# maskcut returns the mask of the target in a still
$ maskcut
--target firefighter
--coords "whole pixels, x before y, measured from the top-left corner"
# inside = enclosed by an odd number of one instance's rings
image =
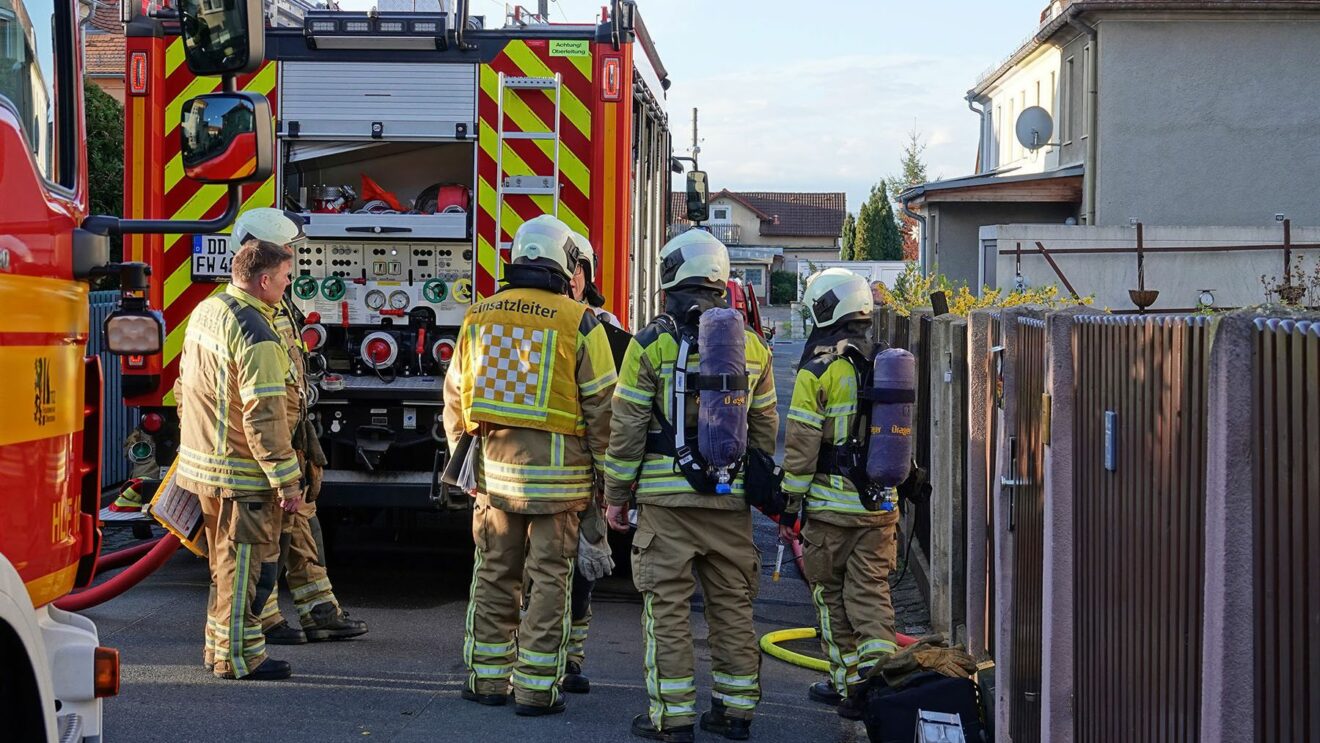
[[[614,567],[600,505],[596,497],[602,493],[593,492],[593,498],[580,513],[579,555],[572,585],[570,608],[572,622],[565,671],[560,683],[563,690],[570,693],[590,693],[590,680],[581,672],[585,659],[585,646],[592,614],[590,605],[591,595],[596,580],[610,573]],[[579,256],[570,285],[570,296],[578,302],[586,304],[602,323],[621,330],[621,325],[614,315],[603,308],[605,299],[596,286],[596,255],[589,241],[584,235],[574,232],[572,236]]]
[[[176,478],[179,486],[199,495],[215,596],[209,605],[207,629],[215,644],[210,648],[213,674],[228,679],[281,679],[291,676],[290,664],[267,657],[259,616],[273,584],[277,567],[280,508],[291,514],[302,506],[301,468],[293,445],[287,417],[287,387],[294,382],[289,355],[274,326],[280,302],[289,283],[293,255],[277,244],[257,240],[239,250],[232,263],[232,280],[225,290],[201,302],[191,315],[183,343],[175,392],[180,418],[180,440]]]
[[[830,664],[829,679],[812,684],[808,692],[810,700],[836,706],[839,716],[861,720],[859,686],[870,670],[896,649],[894,616],[887,579],[896,557],[896,525],[899,513],[891,491],[887,491],[877,511],[866,508],[844,462],[844,446],[860,446],[858,454],[865,455],[865,431],[857,436],[859,387],[868,376],[872,356],[871,319],[874,305],[871,289],[862,277],[837,267],[816,274],[807,282],[803,301],[815,321],[799,366],[786,427],[783,489],[789,500],[780,525],[781,538],[790,544],[798,513],[805,499],[804,568],[819,617],[821,644]]]
[[[308,387],[306,349],[297,330],[302,324],[302,316],[285,295],[275,319],[275,328],[286,345],[294,370],[293,383],[289,388],[287,412],[294,445],[302,465],[306,485],[303,504],[297,512],[283,514],[279,543],[279,559],[299,617],[299,627],[293,627],[281,616],[278,604],[278,586],[272,586],[261,616],[264,633],[269,644],[284,645],[357,637],[367,632],[366,622],[349,618],[336,601],[320,547],[320,526],[315,502],[320,490],[322,468],[326,461],[307,415]],[[235,222],[232,233],[241,246],[255,240],[267,240],[296,253],[297,243],[304,239],[302,217],[273,207],[247,210]]]
[[[558,683],[565,671],[570,628],[569,600],[579,537],[579,516],[591,499],[594,477],[603,464],[609,437],[610,401],[616,376],[605,331],[592,312],[568,296],[570,279],[578,258],[569,228],[553,216],[541,216],[524,223],[515,233],[502,291],[469,307],[444,385],[444,421],[451,452],[456,450],[463,435],[474,436],[475,504],[473,512],[475,562],[465,626],[464,661],[469,673],[461,698],[486,705],[504,705],[511,679],[519,716],[555,715],[566,708]],[[526,574],[532,584],[525,615],[519,625],[517,599]]]
[[[744,497],[742,475],[733,481],[730,494],[716,494],[714,488],[699,487],[675,471],[676,436],[677,426],[664,418],[676,409],[674,369],[682,337],[695,337],[697,317],[707,309],[725,306],[730,257],[725,246],[707,232],[693,229],[669,241],[661,250],[659,268],[666,311],[638,333],[626,352],[615,392],[610,447],[606,462],[607,520],[611,528],[625,533],[629,528],[628,508],[635,483],[638,516],[632,551],[633,579],[644,600],[643,628],[649,713],[636,716],[630,725],[633,735],[660,741],[693,741],[696,700],[692,638],[689,623],[690,601],[695,588],[693,568],[702,583],[711,652],[714,698],[700,720],[701,729],[736,740],[749,738],[752,715],[760,697],[759,674],[760,656],[754,631],[752,603],[758,589],[760,558],[752,537],[752,517]],[[748,431],[730,433],[745,437],[748,445],[771,453],[775,450],[778,422],[770,349],[753,331],[745,330]],[[687,431],[696,430],[696,405],[687,405],[685,419],[675,422]]]

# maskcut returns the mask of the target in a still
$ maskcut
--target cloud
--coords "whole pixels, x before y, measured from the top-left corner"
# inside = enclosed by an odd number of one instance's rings
[[[847,191],[849,210],[856,210],[874,182],[898,172],[903,145],[914,123],[929,146],[925,154],[930,173],[963,174],[972,171],[977,140],[977,120],[961,99],[972,80],[975,61],[947,56],[851,54],[807,59],[763,67],[715,67],[694,77],[683,77],[670,89],[669,107],[675,152],[687,152],[691,142],[691,107],[698,106],[702,164],[716,189]]]

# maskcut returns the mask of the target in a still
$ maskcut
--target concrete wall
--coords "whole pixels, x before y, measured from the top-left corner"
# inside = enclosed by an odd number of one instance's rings
[[[974,289],[979,289],[979,232],[983,226],[1016,223],[1052,223],[1062,225],[1065,219],[1076,216],[1076,207],[1065,204],[963,203],[937,203],[930,206],[931,215],[928,220],[930,265],[955,282],[964,282]]]
[[[1216,308],[1254,306],[1278,299],[1266,295],[1259,276],[1283,276],[1282,227],[1174,227],[1145,225],[1145,247],[1185,246],[1279,245],[1279,251],[1202,253],[1147,253],[1145,260],[1145,287],[1161,291],[1152,311],[1195,309],[1201,290],[1211,289]],[[1095,295],[1094,307],[1116,310],[1135,310],[1127,291],[1137,288],[1136,252],[1119,254],[1068,255],[1069,249],[1094,248],[1136,248],[1136,228],[1012,224],[982,229],[980,238],[987,250],[1014,250],[1019,242],[1024,250],[1034,250],[1038,240],[1050,251],[1060,269],[1082,296]],[[1063,284],[1047,261],[1039,255],[1021,257],[1022,278],[1027,286],[1058,285],[1062,294]],[[988,285],[1012,288],[1015,282],[1015,255],[985,255],[987,265],[995,265],[995,275],[986,277]],[[1293,244],[1320,244],[1320,227],[1293,227]],[[1301,257],[1309,274],[1320,257],[1318,250],[1293,250],[1294,261]]]
[[[1313,14],[1292,18],[1276,13],[1273,20],[1102,20],[1100,24],[1097,225],[1125,225],[1131,217],[1149,224],[1192,225],[1266,225],[1275,213],[1284,212],[1297,223],[1320,225],[1320,136],[1315,103],[1320,94],[1320,23]]]
[[[989,470],[987,453],[995,443],[990,440],[991,416],[1000,414],[993,397],[994,381],[991,374],[992,325],[997,321],[997,310],[976,310],[969,318],[968,343],[966,370],[968,390],[966,469],[966,518],[967,528],[966,551],[966,639],[968,652],[979,661],[988,657],[987,649],[991,644],[987,619],[987,590],[990,562],[987,552],[987,530],[992,478],[997,479],[998,472]]]

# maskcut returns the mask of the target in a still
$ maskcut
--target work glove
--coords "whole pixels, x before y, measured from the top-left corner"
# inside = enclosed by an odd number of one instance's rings
[[[588,508],[581,513],[577,565],[578,572],[588,581],[594,581],[609,575],[615,566],[599,511],[594,504],[589,504]]]

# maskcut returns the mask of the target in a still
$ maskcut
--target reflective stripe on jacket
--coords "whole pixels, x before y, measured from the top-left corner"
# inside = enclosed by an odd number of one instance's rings
[[[586,306],[559,295],[536,289],[508,289],[470,309],[459,335],[458,345],[444,383],[444,424],[451,452],[462,434],[475,432],[482,441],[476,456],[477,499],[502,510],[523,513],[550,513],[582,510],[591,495],[596,473],[603,465],[610,429],[610,400],[617,377],[605,329]],[[514,411],[510,416],[495,407],[506,404]],[[493,325],[502,325],[498,333],[486,332]],[[496,334],[509,340],[497,343]],[[494,299],[502,300],[493,310]]]
[[[696,494],[685,478],[674,470],[673,457],[646,451],[648,432],[660,432],[660,425],[655,416],[656,404],[668,415],[672,415],[674,367],[678,354],[678,341],[659,324],[653,321],[633,339],[624,358],[613,400],[613,422],[609,452],[605,462],[606,498],[612,504],[622,505],[629,501],[632,485],[637,484],[637,502],[679,507],[702,507],[732,510],[745,508],[742,473],[734,482],[731,495]],[[746,330],[746,355],[750,404],[748,418],[748,445],[771,453],[775,452],[778,424],[771,352],[764,340],[753,331]],[[699,394],[688,397],[685,426],[695,428]],[[699,370],[699,354],[690,354],[688,371]]]
[[[783,490],[788,497],[788,510],[795,513],[805,495],[808,517],[840,526],[859,526],[886,523],[893,520],[896,514],[867,511],[862,505],[857,489],[849,478],[841,475],[816,472],[822,444],[841,444],[848,440],[858,412],[858,379],[853,366],[846,358],[834,353],[825,353],[815,357],[798,371],[786,424]]]
[[[297,495],[301,469],[292,447],[287,408],[288,387],[293,381],[289,352],[274,327],[275,309],[231,284],[225,290],[201,302],[190,316],[180,357],[179,375],[175,390],[180,416],[180,437],[178,477],[181,486],[202,494],[222,495],[228,492],[281,491],[281,496]]]

